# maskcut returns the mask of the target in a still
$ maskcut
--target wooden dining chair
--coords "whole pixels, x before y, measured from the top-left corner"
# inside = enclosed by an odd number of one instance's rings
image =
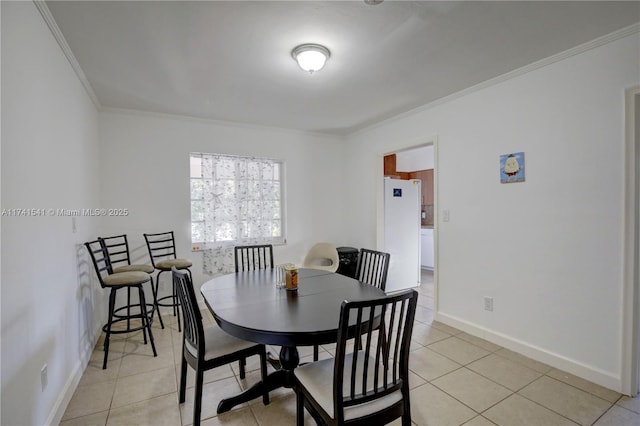
[[[240,378],[245,379],[244,362],[248,356],[259,355],[262,380],[266,384],[267,377],[266,350],[264,345],[242,340],[228,334],[217,326],[204,327],[201,314],[190,277],[187,273],[173,267],[172,271],[174,283],[182,308],[184,326],[180,376],[179,403],[185,403],[187,367],[188,363],[196,372],[193,422],[194,426],[200,425],[204,371],[212,369],[239,360],[240,368]],[[265,405],[269,404],[269,395],[267,386],[263,386],[263,401]]]
[[[418,293],[414,290],[408,290],[401,293],[372,300],[342,302],[335,358],[306,364],[294,370],[295,384],[294,389],[297,396],[297,426],[304,426],[304,413],[305,407],[316,419],[321,418],[326,425],[345,425],[349,424],[376,425],[386,424],[401,416],[403,426],[411,426],[409,382],[409,351]],[[359,351],[350,341],[355,338],[364,341]]]
[[[372,285],[385,291],[388,271],[390,258],[390,254],[383,252],[362,248],[359,254],[356,269],[355,279],[367,284]]]
[[[177,297],[175,287],[172,286],[172,294],[159,298],[157,297],[161,274],[165,272],[170,272],[174,266],[180,270],[187,270],[192,280],[190,268],[192,264],[191,260],[177,257],[176,245],[173,231],[158,233],[143,233],[145,239],[152,265],[158,272],[156,276],[155,291],[157,306],[173,307],[173,313],[177,318],[178,331],[181,331],[180,318],[178,314],[179,301]],[[165,327],[160,316],[159,316],[162,329]],[[168,300],[168,302],[160,302]]]
[[[252,245],[234,246],[235,272],[263,269],[269,269],[274,267],[273,248],[272,244],[265,244],[263,245]]]

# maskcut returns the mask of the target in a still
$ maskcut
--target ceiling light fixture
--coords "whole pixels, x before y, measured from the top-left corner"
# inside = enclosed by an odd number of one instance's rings
[[[302,44],[293,49],[292,56],[297,62],[300,67],[311,74],[322,69],[330,55],[329,51],[326,47],[316,44]]]

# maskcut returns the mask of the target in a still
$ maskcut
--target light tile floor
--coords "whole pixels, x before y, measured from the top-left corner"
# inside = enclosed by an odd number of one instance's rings
[[[410,360],[412,422],[419,426],[479,426],[488,425],[511,426],[590,425],[605,426],[623,426],[640,425],[640,398],[629,398],[435,321],[433,310],[433,278],[431,272],[423,271]],[[193,385],[193,372],[189,371],[186,403],[179,406],[177,393],[179,376],[181,336],[172,317],[164,316],[170,324],[163,330],[154,322],[154,334],[158,355],[154,359],[149,345],[142,344],[141,333],[133,333],[112,339],[107,370],[102,370],[102,339],[98,344],[63,417],[62,425],[187,425],[192,423]],[[271,393],[271,405],[263,406],[260,398],[220,415],[215,414],[220,399],[237,393],[259,379],[257,359],[248,359],[246,380],[239,380],[237,364],[221,367],[205,373],[202,415],[203,425],[295,425],[295,395],[290,389],[279,389]],[[321,357],[331,357],[334,345],[321,347]],[[301,348],[302,362],[311,360],[311,348]],[[214,324],[208,312],[204,312],[207,323]],[[277,354],[277,348],[269,348],[272,353]],[[307,414],[307,424],[313,423]]]

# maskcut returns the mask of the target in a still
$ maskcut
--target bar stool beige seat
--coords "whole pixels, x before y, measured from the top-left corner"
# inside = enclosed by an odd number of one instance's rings
[[[109,260],[108,249],[102,240],[98,239],[84,244],[88,250],[101,287],[110,289],[108,313],[108,322],[101,328],[105,332],[103,369],[107,368],[108,353],[111,334],[129,333],[134,331],[143,330],[144,344],[147,345],[147,334],[152,347],[153,355],[157,357],[151,326],[153,311],[153,304],[150,314],[147,308],[144,292],[143,285],[151,281],[151,277],[148,273],[140,271],[134,271],[114,273]],[[117,291],[121,289],[138,289],[139,302],[136,306],[129,303],[125,306],[116,310],[115,305]],[[127,326],[123,328],[113,329],[113,325],[126,320]],[[127,315],[120,315],[115,312],[127,308]],[[131,324],[131,320],[140,319],[139,325]],[[131,313],[131,308],[136,308]]]
[[[172,294],[158,298],[157,296],[161,273],[170,272],[174,266],[177,270],[187,270],[192,281],[192,275],[190,269],[192,262],[188,259],[178,258],[176,253],[175,240],[173,231],[151,234],[145,233],[144,235],[152,265],[157,272],[155,287],[156,302],[157,306],[173,307],[173,314],[177,317],[178,331],[181,331],[180,317],[178,314],[179,300],[177,296],[175,285],[172,279]],[[160,315],[159,316],[162,328],[165,328]]]

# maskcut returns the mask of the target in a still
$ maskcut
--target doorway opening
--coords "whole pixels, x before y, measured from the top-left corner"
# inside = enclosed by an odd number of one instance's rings
[[[633,260],[631,260],[633,267],[632,275],[635,288],[636,300],[635,313],[637,362],[636,360],[636,372],[637,380],[635,388],[635,397],[640,391],[640,312],[637,311],[640,309],[640,186],[637,181],[640,176],[640,87],[635,87],[632,103],[633,107],[632,118],[633,122],[632,131],[633,146],[635,155],[633,160],[635,164],[633,178],[635,187],[632,191],[635,193],[633,218],[634,222],[635,235],[635,241],[633,241]]]
[[[419,233],[417,250],[419,283],[422,290],[431,301],[429,308],[436,310],[437,300],[436,296],[437,280],[437,231],[436,227],[437,203],[436,142],[434,138],[421,144],[404,147],[382,154],[383,166],[383,174],[386,179],[395,179],[408,181],[415,180],[420,180],[420,199],[417,213],[418,217],[417,233]],[[381,230],[383,235],[388,234],[387,223],[383,221]],[[385,238],[380,239],[382,248],[386,246]],[[383,194],[384,186],[380,189]],[[385,215],[384,208],[381,215]]]
[[[640,394],[640,258],[640,184],[638,180],[640,176],[640,85],[626,91],[625,120],[626,124],[625,145],[625,191],[624,198],[625,205],[624,216],[624,289],[625,295],[623,325],[623,393],[633,396]]]

